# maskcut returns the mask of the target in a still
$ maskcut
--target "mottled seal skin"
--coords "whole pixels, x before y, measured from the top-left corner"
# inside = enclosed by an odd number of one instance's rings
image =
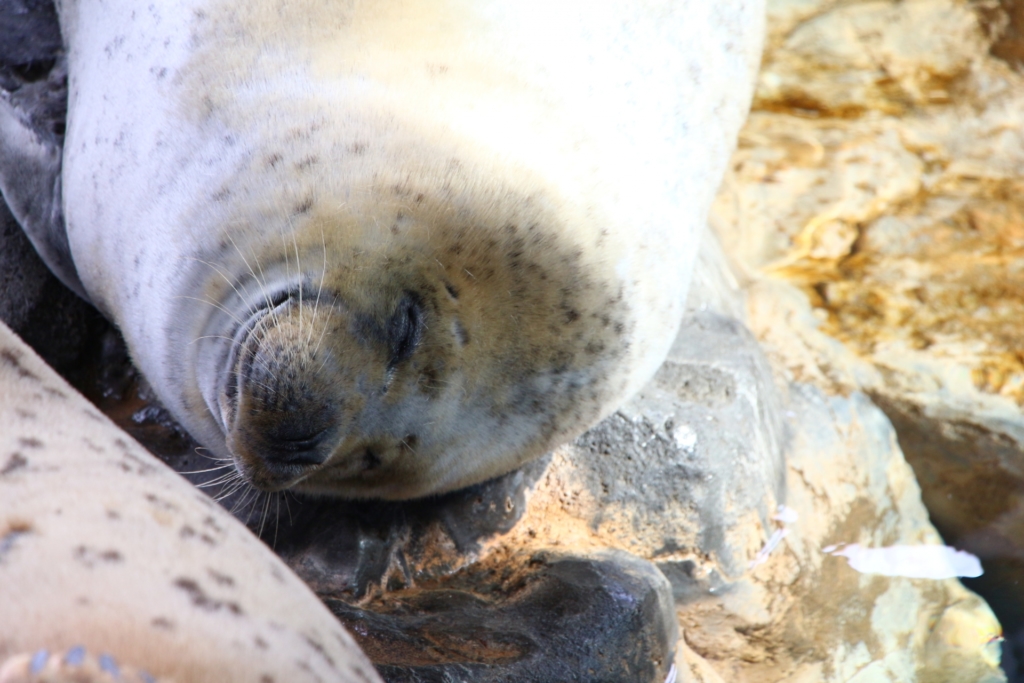
[[[67,0],[58,6],[67,52],[69,100],[62,175],[66,236],[76,271],[65,275],[122,329],[135,361],[166,406],[214,455],[233,458],[238,470],[257,488],[396,500],[456,489],[506,472],[584,431],[642,386],[662,361],[676,332],[705,215],[749,104],[763,26],[761,1],[473,0],[184,0],[146,5],[122,0]]]

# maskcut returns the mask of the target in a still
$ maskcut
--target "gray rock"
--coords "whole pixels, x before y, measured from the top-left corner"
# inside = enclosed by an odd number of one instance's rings
[[[22,338],[50,365],[66,376],[71,375],[84,363],[89,348],[99,342],[102,332],[110,327],[92,307],[61,284],[50,272],[39,257],[4,203],[0,200],[0,319]]]
[[[681,530],[696,534],[687,543],[702,554],[715,558],[723,577],[740,577],[749,561],[740,539],[732,538],[730,532],[744,525],[744,516],[755,510],[765,528],[770,528],[770,516],[785,497],[785,467],[782,453],[783,427],[779,397],[768,364],[755,339],[739,321],[711,312],[698,312],[686,318],[667,361],[640,394],[575,442],[573,458],[588,465],[578,470],[582,483],[601,504],[595,506],[589,524],[599,528],[607,518],[625,511],[638,538],[643,538],[655,556],[682,547]],[[670,577],[679,577],[678,567],[670,563],[664,566]],[[686,592],[688,586],[673,584],[676,591]]]

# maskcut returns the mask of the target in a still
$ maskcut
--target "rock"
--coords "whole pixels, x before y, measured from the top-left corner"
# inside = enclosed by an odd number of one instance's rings
[[[1024,4],[1018,0],[998,0],[997,2],[978,3],[979,16],[989,37],[993,39],[990,51],[992,55],[1007,62],[1018,69],[1024,66]]]
[[[669,584],[653,565],[625,552],[603,551],[588,557],[539,554],[478,565],[436,586],[384,594],[371,603],[357,607],[346,601],[326,598],[326,605],[350,628],[360,634],[360,642],[389,683],[413,683],[448,680],[538,683],[575,680],[664,682],[676,644],[677,629]]]
[[[792,110],[833,117],[853,117],[872,110],[898,115],[916,107],[950,100],[950,88],[968,72],[987,46],[976,15],[968,5],[947,0],[917,0],[910,2],[883,1],[840,3],[799,3],[800,12],[788,1],[771,13],[786,22],[788,30],[771,30],[774,39],[764,60],[755,103],[759,109]]]
[[[812,382],[834,393],[865,392],[886,412],[922,488],[922,497],[945,540],[982,558],[986,574],[964,582],[988,597],[1008,630],[1024,629],[1024,624],[1024,433],[1024,361],[1020,357],[1020,321],[1024,316],[1024,205],[1020,201],[1024,163],[1024,78],[1000,58],[1018,63],[1020,3],[917,0],[906,2],[771,2],[770,39],[755,105],[711,219],[740,273],[751,306],[751,329],[793,378]]]
[[[95,310],[65,287],[51,274],[36,253],[4,203],[0,201],[0,304],[0,320],[26,341],[50,365],[65,375],[74,374],[84,363],[93,346],[109,326]]]

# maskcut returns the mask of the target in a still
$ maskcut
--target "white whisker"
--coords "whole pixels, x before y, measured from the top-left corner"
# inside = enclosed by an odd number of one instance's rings
[[[223,470],[231,467],[231,464],[225,463],[226,464],[219,465],[215,467],[205,469],[197,470],[182,471],[181,474],[186,475],[191,475],[211,472]]]

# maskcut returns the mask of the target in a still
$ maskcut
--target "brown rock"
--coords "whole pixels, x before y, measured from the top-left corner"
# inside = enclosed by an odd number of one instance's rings
[[[859,389],[870,394],[891,419],[935,523],[947,541],[975,552],[984,560],[986,578],[968,584],[985,593],[1009,629],[1024,626],[1024,622],[1024,416],[1024,364],[1020,332],[1024,313],[1024,203],[1020,202],[1024,164],[1024,78],[1006,63],[1019,65],[1021,3],[1015,1],[967,3],[944,0],[845,3],[779,0],[770,7],[770,42],[755,106],[711,219],[746,280],[753,330],[791,375],[842,395]]]

